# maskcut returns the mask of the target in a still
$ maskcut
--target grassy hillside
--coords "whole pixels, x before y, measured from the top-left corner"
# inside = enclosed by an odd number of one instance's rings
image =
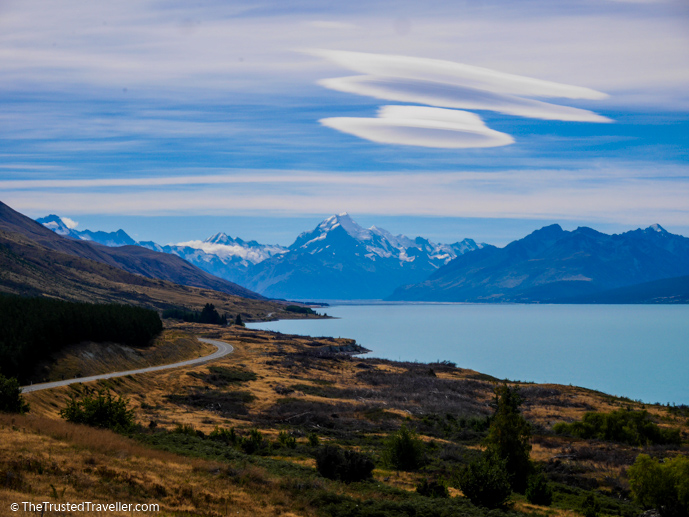
[[[196,267],[177,256],[158,252],[137,246],[108,247],[95,243],[71,239],[60,236],[38,223],[0,202],[0,231],[7,234],[18,234],[45,250],[95,262],[122,270],[143,277],[171,282],[182,285],[203,288],[252,299],[265,299],[261,295],[233,283],[214,276]]]
[[[179,337],[205,331],[207,336],[228,341],[236,352],[212,364],[91,383],[129,398],[140,427],[127,438],[107,431],[87,431],[61,421],[58,414],[70,396],[83,394],[87,388],[80,385],[27,394],[33,413],[28,417],[4,417],[0,422],[0,479],[13,479],[0,488],[0,507],[16,500],[73,500],[79,496],[101,501],[122,500],[160,503],[165,515],[479,516],[516,515],[583,515],[587,497],[594,496],[600,515],[638,515],[642,508],[632,501],[626,471],[640,452],[663,458],[687,454],[688,408],[652,406],[572,386],[517,384],[524,401],[521,408],[531,427],[531,458],[546,475],[555,493],[551,508],[528,503],[524,495],[514,494],[507,509],[489,511],[472,505],[455,486],[458,470],[480,454],[488,429],[497,379],[447,363],[420,364],[351,357],[357,346],[351,340],[324,338],[317,339],[243,329],[177,324],[170,331]],[[655,426],[680,429],[682,445],[641,445],[581,438],[554,432],[556,423],[580,421],[588,411],[607,413],[617,410],[646,411]],[[326,479],[317,473],[315,459],[325,443],[371,455],[375,465],[372,480],[352,483]],[[405,425],[424,443],[418,467],[405,472],[393,466],[389,458],[390,439]],[[420,496],[415,489],[425,480],[450,484],[451,499]]]
[[[17,294],[25,296],[43,296],[66,300],[96,303],[126,303],[160,310],[171,307],[184,307],[194,310],[201,310],[206,303],[213,303],[220,313],[239,314],[246,321],[275,317],[292,318],[300,316],[284,311],[285,303],[244,298],[217,291],[175,284],[171,282],[143,277],[106,264],[49,249],[21,234],[0,231],[0,293]]]

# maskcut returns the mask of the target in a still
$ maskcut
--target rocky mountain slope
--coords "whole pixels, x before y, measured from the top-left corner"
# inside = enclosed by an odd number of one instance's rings
[[[460,254],[483,247],[470,239],[448,245],[435,243],[419,237],[413,240],[403,235],[394,236],[385,230],[374,227],[366,229],[355,223],[347,213],[328,217],[312,231],[302,233],[289,248],[288,252],[277,255],[259,263],[251,271],[252,276],[245,284],[267,296],[279,298],[286,297],[301,299],[380,299],[402,284],[421,280]]]
[[[182,285],[208,289],[247,298],[262,299],[260,295],[236,284],[214,276],[173,255],[152,251],[139,246],[130,246],[110,247],[83,240],[76,240],[64,237],[12,209],[0,201],[0,231],[22,235],[38,247],[71,256],[89,260],[120,269],[129,273],[152,279],[162,280]]]

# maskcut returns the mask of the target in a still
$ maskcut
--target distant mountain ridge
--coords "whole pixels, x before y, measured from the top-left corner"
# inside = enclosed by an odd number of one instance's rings
[[[279,254],[287,252],[287,248],[276,245],[264,245],[254,241],[245,241],[239,238],[233,238],[222,232],[214,235],[204,240],[195,240],[162,246],[151,241],[139,242],[138,245],[154,250],[176,255],[214,275],[239,284],[247,284],[251,268],[256,264]]]
[[[12,209],[0,201],[0,230],[23,235],[42,248],[94,261],[145,277],[187,286],[204,288],[246,298],[263,299],[262,296],[243,287],[212,275],[175,256],[148,250],[139,246],[129,246],[109,247],[83,239],[66,238]]]
[[[107,232],[99,231],[93,232],[89,230],[80,231],[70,227],[57,215],[52,214],[46,217],[37,219],[36,221],[59,235],[77,240],[92,241],[110,247],[116,247],[128,245],[137,245],[136,241],[129,236],[124,230],[120,229],[115,232]]]
[[[355,223],[348,214],[343,213],[326,218],[314,230],[303,232],[290,247],[263,244],[231,237],[224,233],[218,233],[206,239],[163,245],[150,241],[135,243],[141,247],[178,256],[214,275],[239,284],[269,297],[300,299],[359,299],[382,298],[401,284],[423,280],[432,272],[459,255],[484,246],[468,239],[452,244],[437,244],[420,237],[411,239],[403,235],[394,236],[385,230],[374,226],[366,229]],[[76,239],[91,240],[107,245],[119,245],[132,239],[122,231],[112,233],[83,231],[77,233],[56,216],[39,219],[46,227]]]
[[[658,225],[614,235],[608,235],[584,226],[570,232],[555,224],[539,229],[522,239],[513,242],[502,248],[487,246],[475,252],[458,257],[431,275],[427,280],[398,288],[388,299],[410,301],[482,302],[557,302],[565,300],[595,300],[596,293],[689,274],[689,238],[671,234]],[[626,291],[626,297],[635,297],[631,291]]]
[[[608,235],[586,227],[567,232],[556,224],[544,227],[502,248],[477,243],[470,239],[450,244],[437,244],[420,237],[413,239],[375,227],[362,228],[346,212],[326,218],[313,229],[300,234],[289,247],[262,244],[218,233],[206,239],[162,246],[153,242],[138,242],[138,246],[180,257],[209,273],[273,298],[321,300],[344,299],[382,299],[409,301],[552,303],[685,303],[689,298],[684,277],[689,275],[689,238],[667,232],[658,224],[616,235]],[[115,245],[133,240],[124,232],[76,232],[53,215],[42,223],[73,238]]]
[[[256,265],[251,271],[253,275],[246,285],[270,297],[291,297],[301,299],[379,299],[387,295],[397,286],[411,279],[422,279],[457,256],[471,250],[480,249],[483,245],[468,239],[450,245],[434,243],[422,238],[411,239],[403,235],[394,236],[385,230],[374,227],[366,229],[355,223],[346,212],[326,218],[313,230],[302,233],[289,248],[289,252],[275,256]]]

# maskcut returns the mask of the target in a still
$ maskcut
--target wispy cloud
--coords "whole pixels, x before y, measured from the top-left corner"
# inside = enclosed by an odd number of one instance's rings
[[[10,182],[0,183],[4,201],[17,210],[38,216],[50,213],[156,215],[206,214],[223,215],[259,214],[264,215],[286,214],[293,216],[348,211],[361,214],[459,217],[516,218],[547,220],[581,220],[582,209],[590,220],[646,226],[651,221],[666,224],[686,225],[689,215],[686,201],[689,197],[689,171],[684,167],[663,170],[656,167],[632,172],[624,167],[609,170],[597,168],[582,170],[512,170],[492,173],[480,172],[437,173],[426,171],[406,174],[338,173],[325,174],[291,171],[282,174],[248,170],[227,175],[171,178],[166,182],[159,178],[132,179],[127,182],[103,179],[81,184],[14,184],[24,189],[10,189]]]
[[[61,219],[66,226],[71,229],[73,229],[77,227],[79,223],[67,217],[61,217]]]

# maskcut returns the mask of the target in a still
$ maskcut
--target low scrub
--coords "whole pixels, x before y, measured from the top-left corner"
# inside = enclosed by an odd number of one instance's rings
[[[663,517],[685,517],[689,515],[689,458],[682,456],[678,456],[662,463],[644,454],[640,454],[634,464],[628,471],[629,480],[635,499],[644,507],[656,509]]]
[[[7,378],[0,373],[0,412],[15,413],[22,414],[29,411],[29,404],[25,402],[21,394],[21,388],[16,378]]]
[[[168,400],[174,403],[216,412],[224,416],[233,417],[240,415],[248,415],[248,410],[247,405],[256,398],[251,392],[235,390],[231,391],[211,390],[200,390],[192,390],[186,395],[179,394],[167,395]]]
[[[449,491],[445,485],[436,481],[429,481],[428,479],[424,478],[422,482],[416,486],[416,492],[420,495],[427,497],[440,498],[449,498]]]
[[[130,430],[134,424],[134,412],[128,408],[128,400],[122,397],[114,398],[110,392],[101,389],[94,395],[86,394],[80,400],[73,396],[67,406],[60,411],[60,416],[69,422],[114,430],[121,432]]]
[[[324,477],[335,480],[339,480],[348,483],[366,480],[371,478],[374,467],[373,460],[367,455],[351,450],[346,450],[336,446],[330,445],[326,445],[316,452],[316,458],[317,470]]]
[[[208,373],[189,372],[189,375],[200,379],[207,383],[217,387],[225,387],[232,384],[238,384],[258,379],[255,373],[245,369],[216,366],[210,366]]]
[[[680,429],[670,429],[662,428],[653,422],[647,411],[636,411],[620,409],[609,413],[595,412],[587,412],[581,421],[570,423],[558,423],[552,428],[557,434],[566,434],[584,439],[596,439],[624,443],[635,446],[652,445],[674,445],[679,446],[681,442]]]
[[[422,465],[424,461],[424,445],[415,432],[403,425],[398,432],[390,436],[386,444],[385,457],[387,463],[392,467],[398,470],[409,471],[413,471],[419,469]]]
[[[553,492],[547,481],[546,477],[540,472],[529,477],[525,494],[527,501],[533,504],[545,506],[549,506],[552,504],[553,496]]]
[[[481,457],[465,466],[460,470],[457,480],[457,484],[467,498],[474,504],[488,508],[500,508],[505,506],[512,492],[509,478],[506,468],[506,462],[492,453],[483,453]]]

